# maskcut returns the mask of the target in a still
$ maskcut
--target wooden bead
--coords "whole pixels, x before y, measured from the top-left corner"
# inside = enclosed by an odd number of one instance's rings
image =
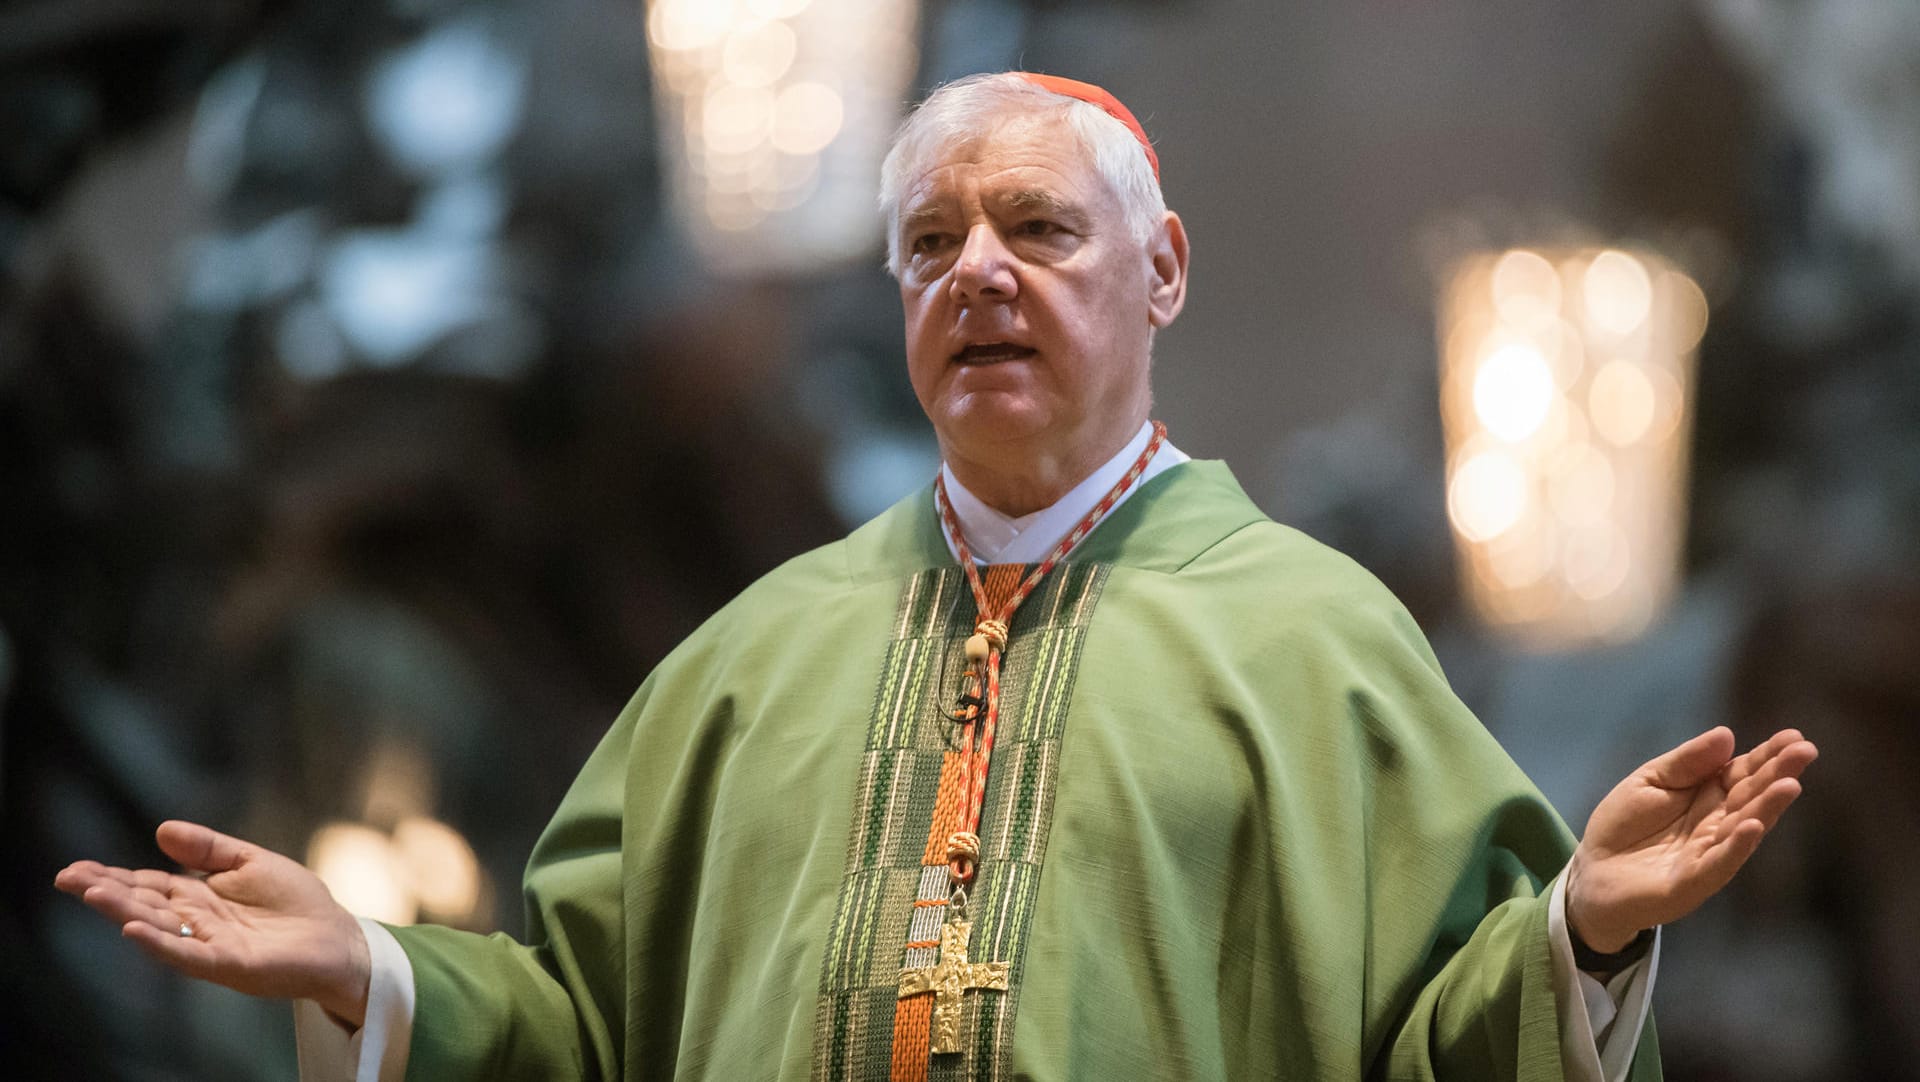
[[[965,652],[968,663],[976,665],[983,664],[988,660],[990,646],[988,638],[984,634],[976,633],[967,639],[965,645]]]

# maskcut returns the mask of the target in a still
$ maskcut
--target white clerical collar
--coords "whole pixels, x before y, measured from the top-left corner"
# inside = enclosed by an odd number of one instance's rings
[[[941,469],[950,503],[977,563],[1038,563],[1045,559],[1053,548],[1129,469],[1151,439],[1152,425],[1146,421],[1129,443],[1051,506],[1015,519],[991,507],[966,489],[943,461]],[[1140,477],[1115,503],[1116,508],[1158,473],[1189,460],[1189,456],[1165,440]],[[949,537],[948,549],[958,558]]]

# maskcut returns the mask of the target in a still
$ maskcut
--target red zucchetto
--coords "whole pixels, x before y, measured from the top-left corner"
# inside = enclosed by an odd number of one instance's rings
[[[1035,85],[1052,92],[1094,104],[1126,126],[1143,148],[1157,181],[1160,175],[1157,155],[1143,128],[1132,112],[1111,93],[1097,85],[1057,76],[1026,72],[1012,73]]]

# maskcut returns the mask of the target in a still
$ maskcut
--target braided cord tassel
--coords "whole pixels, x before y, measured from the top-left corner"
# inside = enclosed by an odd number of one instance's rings
[[[1165,441],[1165,425],[1154,420],[1149,442],[1129,469],[1023,581],[996,612],[989,612],[989,597],[947,494],[943,474],[936,477],[935,495],[940,522],[957,555],[975,601],[978,617],[975,633],[966,642],[968,694],[977,694],[984,682],[984,703],[967,705],[960,743],[969,761],[963,796],[963,828],[948,838],[949,873],[957,888],[973,881],[981,849],[978,833],[999,712],[1000,671],[1014,613],[1061,560],[1079,544],[1141,477],[1152,458]]]

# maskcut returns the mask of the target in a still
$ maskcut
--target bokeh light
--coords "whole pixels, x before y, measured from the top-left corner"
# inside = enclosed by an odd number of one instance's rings
[[[1616,359],[1602,366],[1595,376],[1589,390],[1590,415],[1597,431],[1613,444],[1625,446],[1638,442],[1652,429],[1656,411],[1655,394],[1651,383],[1640,367],[1629,361]]]
[[[416,816],[401,820],[394,828],[392,843],[406,876],[406,880],[421,909],[435,917],[458,922],[472,915],[480,901],[481,877],[478,861],[469,843],[460,833],[446,824],[430,818]]]
[[[1582,280],[1582,295],[1589,324],[1601,330],[1621,335],[1633,332],[1648,319],[1652,303],[1652,284],[1646,269],[1639,260],[1621,251],[1609,250],[1597,254],[1588,266]]]
[[[907,95],[907,82],[916,65],[914,0],[656,0],[650,6],[647,28],[675,215],[711,267],[728,274],[816,272],[872,252],[881,234],[874,209],[879,162]]]
[[[305,861],[341,905],[356,915],[405,926],[423,918],[459,924],[474,916],[482,905],[484,882],[477,857],[467,839],[448,824],[416,814],[401,819],[390,833],[366,823],[330,822],[316,830],[309,842]]]
[[[1476,541],[1484,541],[1501,535],[1518,523],[1528,506],[1528,478],[1521,466],[1507,453],[1488,449],[1469,456],[1453,473],[1448,492],[1448,508],[1451,519],[1462,534]]]
[[[1494,264],[1491,275],[1492,296],[1500,318],[1516,324],[1528,325],[1556,318],[1561,302],[1561,282],[1554,266],[1539,253],[1518,248],[1503,254]]]
[[[1653,254],[1623,249],[1525,249],[1471,256],[1455,265],[1443,291],[1439,335],[1442,355],[1441,408],[1449,449],[1447,508],[1459,547],[1465,589],[1481,616],[1535,646],[1556,647],[1629,638],[1647,625],[1676,587],[1681,533],[1693,351],[1706,327],[1706,297],[1691,279]]]
[[[307,849],[306,865],[319,877],[340,905],[356,915],[395,925],[410,925],[418,918],[418,906],[399,856],[387,834],[368,825],[337,822],[324,825],[313,834]]]
[[[1513,343],[1498,349],[1482,363],[1475,376],[1473,389],[1475,412],[1484,426],[1496,436],[1509,442],[1522,440],[1537,430],[1547,418],[1554,399],[1554,379],[1546,361],[1538,349],[1524,343]]]

